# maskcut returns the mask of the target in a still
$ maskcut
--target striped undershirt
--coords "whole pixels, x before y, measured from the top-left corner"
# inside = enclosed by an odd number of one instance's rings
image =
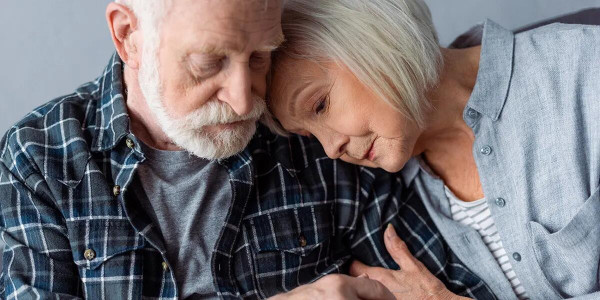
[[[513,269],[508,256],[503,246],[489,207],[485,198],[470,202],[466,202],[459,199],[446,186],[445,191],[450,203],[451,213],[454,220],[464,225],[469,226],[476,230],[480,235],[488,248],[498,263],[511,284],[516,296],[520,299],[529,299],[525,290]]]

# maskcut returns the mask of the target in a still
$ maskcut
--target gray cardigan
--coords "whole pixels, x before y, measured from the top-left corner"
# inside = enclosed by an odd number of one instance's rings
[[[488,20],[484,27],[481,58],[476,85],[462,116],[475,134],[473,153],[477,165],[483,189],[505,249],[509,255],[515,272],[532,299],[556,299],[580,296],[587,299],[600,299],[599,267],[600,259],[600,26],[553,24],[515,35]],[[407,183],[419,193],[434,221],[452,249],[466,265],[487,283],[500,299],[514,299],[515,295],[507,279],[476,231],[453,221],[442,181],[430,172],[424,162],[416,158],[411,160],[401,172]]]

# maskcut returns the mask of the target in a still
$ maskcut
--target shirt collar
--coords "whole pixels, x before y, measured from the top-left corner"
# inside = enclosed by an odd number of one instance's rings
[[[416,158],[417,157],[413,157],[406,163],[400,172],[400,176],[401,176],[404,182],[404,183],[407,187],[411,185],[412,181],[414,180],[418,173],[420,169],[420,167],[419,163]]]
[[[484,27],[481,52],[478,72],[475,86],[468,102],[467,106],[489,117],[494,121],[498,119],[504,105],[507,95],[512,73],[514,44],[514,36],[512,32],[503,28],[491,20],[486,20]]]
[[[491,20],[486,20],[484,26],[481,55],[476,83],[473,91],[468,102],[467,107],[474,109],[496,121],[500,114],[504,105],[507,95],[512,73],[514,42],[514,36],[512,32],[505,29]],[[408,161],[400,172],[405,184],[409,186],[425,164],[420,157],[413,157]]]
[[[130,133],[129,126],[129,117],[127,111],[124,92],[123,75],[123,63],[117,53],[114,53],[105,69],[103,73],[94,83],[98,97],[99,104],[96,108],[95,116],[96,120],[95,124],[96,128],[95,135],[91,149],[93,151],[105,151],[113,148],[126,136]]]

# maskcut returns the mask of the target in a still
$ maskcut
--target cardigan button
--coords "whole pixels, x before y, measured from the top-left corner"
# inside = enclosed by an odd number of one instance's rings
[[[486,156],[490,155],[492,152],[492,148],[489,146],[485,146],[480,149],[480,153]]]
[[[495,204],[499,207],[504,207],[506,205],[506,201],[502,198],[498,198],[495,200]]]
[[[521,261],[522,257],[521,256],[518,252],[514,252],[516,253],[512,253],[514,254],[512,255],[514,260],[518,262]]]

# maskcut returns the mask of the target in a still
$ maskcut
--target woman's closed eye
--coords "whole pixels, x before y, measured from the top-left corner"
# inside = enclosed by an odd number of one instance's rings
[[[328,106],[329,98],[328,96],[324,96],[315,102],[315,104],[313,110],[316,115],[320,115],[326,112]]]

